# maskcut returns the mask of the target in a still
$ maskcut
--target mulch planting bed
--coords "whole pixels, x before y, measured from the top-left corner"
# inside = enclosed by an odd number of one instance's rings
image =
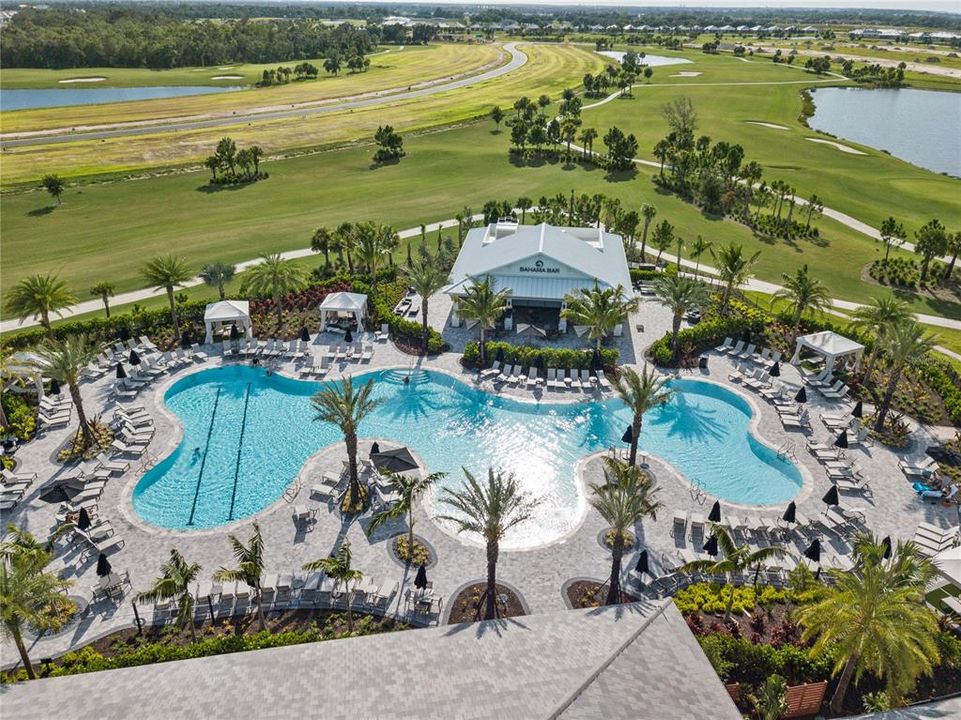
[[[477,582],[463,589],[452,601],[448,624],[452,624],[482,620],[484,615],[486,582]],[[512,589],[500,584],[496,584],[497,596],[495,604],[498,619],[522,616],[526,614],[523,603],[518,595]]]
[[[607,593],[607,585],[599,582],[578,580],[570,584],[566,589],[568,600],[573,608],[592,608],[604,605]],[[637,598],[622,590],[620,596],[620,603],[637,602]]]

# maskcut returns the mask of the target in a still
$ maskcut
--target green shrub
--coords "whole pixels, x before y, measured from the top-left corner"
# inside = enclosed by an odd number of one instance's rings
[[[9,433],[14,435],[18,440],[25,441],[30,440],[34,435],[36,428],[37,413],[36,408],[28,404],[24,398],[9,392],[4,392],[0,399],[8,425],[0,429],[4,434]]]
[[[834,660],[834,652],[830,651],[814,660],[806,647],[789,644],[776,648],[766,644],[754,644],[746,638],[735,638],[725,634],[716,633],[699,639],[704,651],[716,669],[720,667],[727,671],[722,677],[725,681],[758,684],[764,681],[769,675],[776,674],[784,676],[789,685],[794,685],[829,679]]]
[[[632,283],[643,282],[649,282],[664,276],[676,276],[678,272],[676,264],[669,264],[663,269],[655,270],[651,270],[636,268],[631,268],[629,271]]]
[[[505,364],[521,364],[525,369],[536,365],[540,357],[546,367],[581,369],[590,369],[594,350],[578,350],[562,348],[519,346],[503,341],[487,341],[486,345],[487,359],[490,363],[499,351],[503,351]],[[465,347],[463,362],[466,367],[478,367],[480,359],[479,343],[471,340]],[[601,348],[600,353],[603,366],[609,370],[615,368],[619,357],[618,350],[611,348]]]
[[[939,395],[952,422],[957,425],[961,423],[961,378],[948,362],[933,357],[918,368],[920,374],[927,385]]]
[[[393,309],[404,296],[407,290],[406,282],[401,278],[392,281],[378,284],[376,294],[372,292],[366,284],[360,281],[353,281],[354,291],[368,295],[372,308],[371,321],[375,327],[386,322],[394,338],[417,347],[421,347],[423,332],[422,323],[395,315]],[[439,332],[430,326],[428,332],[428,354],[438,354],[449,349]]]
[[[695,326],[681,330],[678,335],[679,348],[687,348],[696,353],[717,345],[727,337],[735,337],[747,331],[755,331],[760,329],[763,325],[762,321],[755,321],[735,314],[727,317],[719,317],[703,320]],[[669,346],[671,336],[667,334],[656,341],[649,347],[650,356],[656,365],[666,365],[670,363],[673,355]]]

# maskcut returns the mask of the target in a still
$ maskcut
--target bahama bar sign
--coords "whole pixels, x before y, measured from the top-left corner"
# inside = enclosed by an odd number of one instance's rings
[[[556,274],[560,274],[561,270],[559,267],[554,267],[546,266],[543,260],[538,260],[532,265],[520,265],[518,269],[520,273],[533,273]]]

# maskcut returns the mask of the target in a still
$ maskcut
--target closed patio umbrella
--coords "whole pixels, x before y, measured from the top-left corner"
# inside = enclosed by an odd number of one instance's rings
[[[424,590],[427,586],[427,576],[425,567],[422,563],[419,567],[415,577],[414,585],[417,589]]]
[[[856,404],[852,412],[852,416],[858,418],[863,418],[863,402],[859,400]]]
[[[703,548],[704,551],[713,557],[716,557],[718,554],[718,541],[716,537],[712,535],[705,544]]]
[[[503,363],[505,358],[504,349],[502,345],[500,348],[499,346],[495,355],[495,361],[499,363]]]
[[[111,574],[112,568],[110,563],[106,555],[100,552],[97,562],[96,573],[98,577],[105,577]]]
[[[119,331],[118,337],[121,342],[127,342],[131,337],[129,329],[125,326],[122,326]]]
[[[630,444],[633,439],[633,435],[632,426],[628,425],[621,439],[623,443]]]
[[[793,501],[791,501],[782,516],[782,520],[789,523],[796,523],[796,503]]]
[[[890,536],[886,536],[882,541],[882,545],[884,548],[883,559],[889,559],[892,554],[892,541]]]
[[[344,339],[345,343],[352,343],[353,341],[353,337],[352,333],[350,329],[348,329],[345,334]]]
[[[139,354],[135,350],[131,349],[128,360],[129,364],[134,365],[139,365],[141,361]]]
[[[775,362],[771,367],[768,374],[772,377],[780,377],[781,373],[780,372],[780,366],[779,362]]]
[[[804,552],[804,556],[816,563],[820,563],[821,547],[820,540],[815,539]]]
[[[839,505],[839,494],[837,486],[832,485],[828,492],[822,497],[822,501],[826,504],[830,506],[835,506]]]
[[[180,344],[181,348],[185,350],[189,349],[192,345],[192,337],[188,331],[183,331]]]
[[[231,341],[236,341],[240,339],[240,333],[238,328],[236,324],[232,324],[230,332],[229,337]]]
[[[635,567],[636,572],[640,574],[646,573],[650,574],[649,565],[649,561],[648,552],[645,548],[641,553],[637,563]]]
[[[50,394],[55,396],[61,394],[61,390],[60,383],[56,379],[52,379],[50,385]]]
[[[806,403],[807,401],[806,389],[802,386],[795,396],[795,401],[799,403]]]
[[[720,506],[719,501],[715,501],[709,514],[708,519],[710,522],[717,523],[721,521],[721,510]]]
[[[833,445],[841,449],[846,449],[849,447],[848,443],[847,430],[842,430],[840,434],[837,437]]]
[[[591,369],[596,371],[603,368],[602,360],[600,354],[599,350],[595,348],[592,355],[591,364]]]
[[[121,379],[127,378],[127,374],[125,369],[122,364],[118,362],[116,366],[116,378]]]
[[[91,521],[88,512],[86,508],[81,508],[79,512],[79,516],[77,522],[77,527],[81,530],[87,530],[91,525]]]
[[[372,445],[370,451],[370,456],[372,456],[380,453],[379,443],[375,441]]]
[[[310,336],[308,330],[306,326],[302,326],[300,333],[300,339],[304,342],[310,342]]]
[[[381,452],[376,454],[372,454],[370,459],[378,470],[388,470],[394,472],[403,472],[413,470],[419,467],[407,447],[402,447],[397,449]]]

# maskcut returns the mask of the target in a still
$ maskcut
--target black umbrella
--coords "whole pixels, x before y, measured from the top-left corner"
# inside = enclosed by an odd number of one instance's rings
[[[232,324],[229,337],[231,341],[236,341],[240,339],[240,333],[238,328],[236,324]]]
[[[780,372],[780,366],[779,362],[775,362],[771,367],[768,374],[772,377],[780,377],[781,373]]]
[[[502,345],[500,348],[499,346],[495,355],[495,361],[499,363],[503,363],[505,358],[504,349]]]
[[[890,559],[892,552],[892,541],[890,536],[886,536],[882,541],[882,545],[884,548],[883,555],[883,559]]]
[[[300,333],[300,339],[305,342],[310,342],[310,336],[308,330],[306,326],[302,326]]]
[[[720,506],[719,501],[715,501],[710,512],[707,519],[711,522],[716,523],[720,522],[721,518],[721,510]]]
[[[130,330],[125,326],[120,328],[118,337],[121,342],[125,342],[131,339]]]
[[[348,329],[345,334],[344,339],[346,343],[352,343],[353,341],[353,337],[352,333],[350,329]]]
[[[189,332],[184,332],[182,333],[180,345],[182,349],[186,350],[191,348],[192,344],[192,338]]]
[[[397,449],[382,452],[372,455],[370,459],[376,468],[380,470],[388,470],[394,472],[402,472],[416,469],[419,467],[410,452],[405,446]]]
[[[849,447],[848,443],[847,430],[842,430],[840,434],[837,437],[833,445],[841,449],[846,449]]]
[[[370,456],[372,456],[380,453],[379,443],[375,441],[372,445],[370,451]]]
[[[70,497],[62,485],[58,485],[44,492],[40,497],[41,500],[49,504],[59,504],[68,501]]]
[[[806,389],[802,386],[795,396],[794,400],[800,403],[806,403],[807,401]]]
[[[821,547],[820,540],[815,539],[804,552],[804,556],[816,563],[820,563]]]
[[[91,521],[88,512],[86,508],[81,508],[79,512],[79,516],[77,522],[77,527],[81,530],[87,530],[91,525]]]
[[[538,355],[535,365],[536,364],[537,369],[541,372],[546,372],[546,363],[545,359],[543,355]]]
[[[628,425],[624,433],[621,438],[622,442],[629,444],[633,441],[633,435],[632,426]]]
[[[840,502],[838,490],[837,486],[832,485],[828,492],[822,497],[822,501],[826,504],[830,506],[837,506]]]
[[[52,379],[50,385],[50,394],[55,396],[61,394],[61,390],[60,383],[56,379]]]
[[[105,577],[111,574],[112,568],[110,563],[106,555],[100,552],[97,563],[96,573],[98,577]]]
[[[636,572],[640,574],[646,573],[650,574],[649,565],[648,551],[644,549],[641,553],[637,563],[635,567]]]
[[[705,544],[703,548],[704,551],[713,557],[716,557],[718,554],[718,541],[716,537],[712,535]]]
[[[592,355],[591,364],[591,369],[596,371],[603,368],[603,364],[601,358],[599,350],[595,348]]]
[[[863,418],[863,403],[859,400],[856,404],[852,412],[852,416],[858,418]]]
[[[428,583],[426,571],[425,567],[423,564],[419,566],[414,582],[414,586],[418,589],[422,590],[426,588]]]
[[[782,516],[782,520],[789,523],[796,523],[796,503],[793,501],[791,501]]]
[[[129,364],[134,365],[139,365],[141,361],[140,357],[136,351],[132,349],[130,352],[128,360]]]
[[[121,379],[127,378],[127,374],[122,364],[123,363],[117,363],[116,368],[116,378]]]

